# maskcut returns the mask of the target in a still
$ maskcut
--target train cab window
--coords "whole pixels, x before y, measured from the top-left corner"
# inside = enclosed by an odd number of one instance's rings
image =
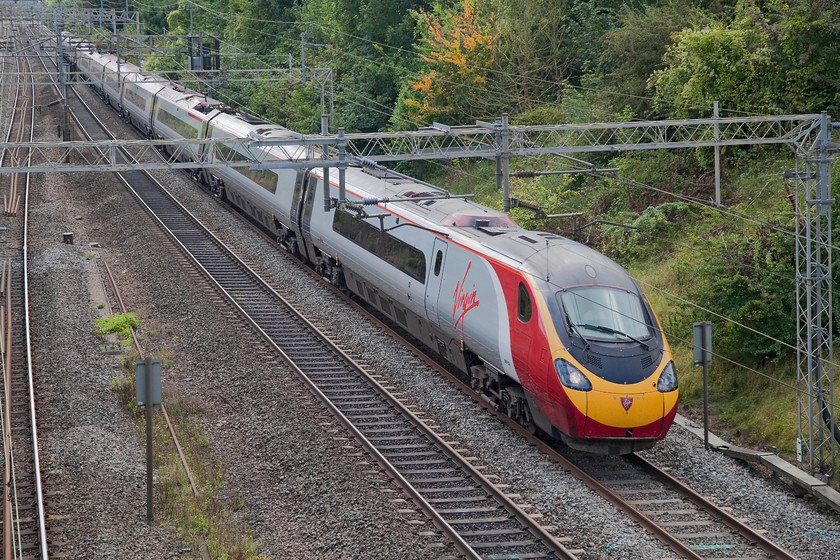
[[[438,250],[435,257],[434,270],[434,274],[436,277],[440,275],[441,269],[442,268],[443,252]]]
[[[531,319],[532,313],[532,300],[524,283],[519,283],[518,302],[518,317],[521,322],[526,323]]]
[[[652,334],[641,299],[636,293],[604,286],[591,286],[559,291],[556,296],[569,321],[574,324],[579,333],[591,340],[601,340],[609,342],[624,342],[631,340],[651,338]]]

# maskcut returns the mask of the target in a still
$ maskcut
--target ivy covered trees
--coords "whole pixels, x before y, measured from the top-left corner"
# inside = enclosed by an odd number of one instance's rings
[[[689,28],[676,32],[664,58],[665,66],[651,74],[650,81],[661,103],[674,108],[675,112],[684,116],[706,114],[712,102],[717,99],[727,108],[751,113],[772,114],[806,113],[827,110],[835,112],[840,106],[840,9],[836,2],[822,0],[760,1],[748,0],[737,4],[732,19],[719,18],[699,28]]]

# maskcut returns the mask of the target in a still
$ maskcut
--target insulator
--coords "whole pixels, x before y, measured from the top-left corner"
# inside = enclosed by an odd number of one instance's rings
[[[371,159],[367,158],[359,158],[358,160],[361,165],[367,167],[376,168],[380,167],[379,166],[377,162]]]
[[[363,206],[368,205],[375,205],[379,203],[379,199],[377,198],[364,198],[366,199],[362,199],[361,203]]]
[[[512,176],[516,178],[522,178],[520,179],[530,178],[534,178],[537,176],[537,172],[534,170],[525,170],[521,171],[513,172]]]

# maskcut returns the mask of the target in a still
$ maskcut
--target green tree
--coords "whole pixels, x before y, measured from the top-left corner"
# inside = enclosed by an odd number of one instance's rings
[[[769,114],[817,112],[824,110],[835,113],[840,106],[840,43],[836,40],[840,33],[840,4],[827,0],[766,0],[744,0],[738,4],[732,22],[717,21],[701,28],[681,31],[675,35],[675,42],[665,55],[666,67],[654,73],[650,81],[664,110],[673,102],[676,114],[686,116],[707,116],[714,100],[719,100],[726,109]]]
[[[599,85],[615,93],[608,97],[608,101],[616,110],[629,105],[634,114],[645,115],[652,109],[653,97],[647,83],[653,73],[665,67],[664,55],[672,43],[672,34],[687,28],[697,28],[709,23],[709,16],[690,0],[678,0],[662,4],[649,4],[636,9],[627,8],[617,17],[617,26],[604,37],[604,50],[600,60],[602,76]]]
[[[347,0],[311,0],[303,4],[300,18],[315,23],[315,42],[326,44],[325,48],[311,51],[313,64],[333,68],[335,79],[336,111],[335,124],[356,131],[375,131],[387,128],[402,83],[419,65],[420,59],[413,51],[416,27],[412,13],[429,7],[430,0],[367,0],[362,2]]]

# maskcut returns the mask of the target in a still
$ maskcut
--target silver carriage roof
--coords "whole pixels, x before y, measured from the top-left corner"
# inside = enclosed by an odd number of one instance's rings
[[[454,228],[469,236],[477,235],[480,239],[481,232],[470,233],[470,229],[478,228],[486,232],[493,230],[508,231],[522,229],[507,214],[461,197],[454,197],[444,189],[413,178],[392,173],[383,169],[370,169],[355,165],[348,169],[348,183],[364,192],[366,196],[387,202],[385,206],[393,206],[426,220],[433,225],[445,228]],[[332,171],[331,178],[335,179]]]
[[[470,240],[488,250],[488,255],[497,258],[550,285],[564,287],[579,285],[605,284],[636,292],[638,287],[629,275],[621,266],[602,254],[586,246],[556,234],[525,230],[505,213],[462,198],[437,198],[448,194],[446,190],[404,177],[383,177],[382,173],[367,173],[371,177],[365,181],[355,174],[353,178],[355,186],[374,193],[381,198],[399,199],[398,206],[429,221],[462,241]]]
[[[550,233],[528,231],[517,235],[513,234],[495,242],[499,245],[505,245],[508,250],[515,251],[514,245],[521,255],[529,254],[522,261],[520,268],[531,275],[546,289],[553,290],[588,285],[607,285],[637,293],[641,290],[626,270],[614,261],[599,252],[573,240]]]

